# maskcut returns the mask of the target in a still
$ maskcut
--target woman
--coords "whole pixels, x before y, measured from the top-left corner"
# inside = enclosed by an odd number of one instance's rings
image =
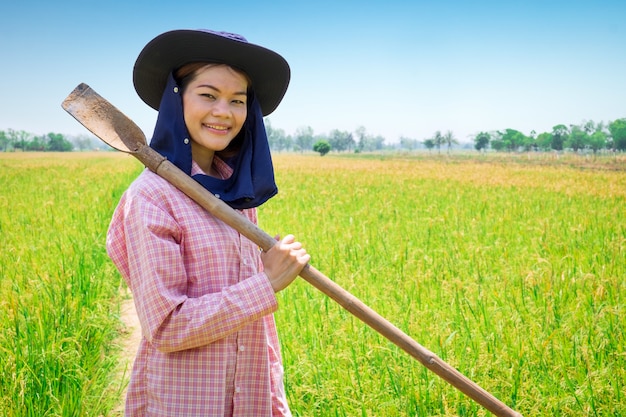
[[[273,315],[277,308],[276,293],[289,285],[311,258],[291,234],[285,237],[266,253],[260,253],[256,245],[211,215],[167,182],[146,169],[125,192],[114,214],[107,236],[107,251],[132,291],[143,335],[132,372],[126,400],[125,416],[291,416],[284,392],[282,363]],[[150,145],[210,191],[256,224],[256,207],[277,193],[263,118],[274,110],[282,99],[289,82],[289,68],[285,60],[274,52],[248,42],[240,35],[202,30],[176,30],[159,35],[145,46],[134,65],[134,83],[139,96],[149,105],[158,110],[158,119]]]

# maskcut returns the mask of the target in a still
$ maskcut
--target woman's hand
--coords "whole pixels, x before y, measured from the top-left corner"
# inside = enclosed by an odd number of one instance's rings
[[[264,270],[270,281],[273,288],[276,293],[287,287],[299,274],[310,259],[310,255],[307,254],[301,243],[296,241],[294,235],[286,235],[283,239],[278,241],[271,249],[261,254],[261,258],[264,265]]]

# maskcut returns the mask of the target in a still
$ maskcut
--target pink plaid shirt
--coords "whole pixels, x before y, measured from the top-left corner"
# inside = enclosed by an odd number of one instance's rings
[[[107,236],[108,253],[132,291],[143,335],[132,372],[126,402],[125,416],[254,416],[291,416],[284,391],[282,362],[273,314],[277,307],[275,294],[262,268],[258,247],[236,231],[215,218],[162,178],[147,170],[136,179],[123,196],[114,214]],[[230,174],[228,166],[215,158],[218,169],[224,177]],[[256,209],[240,211],[251,221],[256,222]],[[194,162],[191,174],[202,172]]]

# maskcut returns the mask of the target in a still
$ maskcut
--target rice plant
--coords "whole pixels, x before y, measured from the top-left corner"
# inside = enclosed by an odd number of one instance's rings
[[[626,251],[626,173],[617,157],[600,167],[589,161],[474,156],[376,155],[278,155],[274,157],[280,194],[259,209],[260,226],[270,234],[295,233],[312,255],[312,264],[438,356],[525,416],[622,416],[626,407],[625,303]],[[0,154],[0,359],[0,416],[103,416],[117,413],[126,376],[119,373],[118,352],[122,330],[118,315],[123,283],[105,253],[104,238],[113,209],[122,193],[142,168],[133,158],[114,153],[74,154]],[[307,283],[299,279],[279,296],[280,310],[276,313],[285,361],[287,395],[295,416],[485,416],[487,412]]]
[[[110,377],[116,369],[116,341],[119,337],[118,298],[120,279],[106,255],[104,244],[104,234],[116,200],[131,176],[136,175],[138,166],[113,154],[0,154],[0,233],[2,237],[0,244],[0,318],[0,416],[105,416],[117,404],[123,381],[115,381]]]
[[[280,194],[260,210],[261,225],[272,234],[293,232],[300,237],[313,257],[312,264],[457,369],[525,416],[566,415],[622,415],[625,402],[626,358],[624,351],[626,251],[626,175],[623,171],[583,170],[564,166],[490,162],[449,158],[405,159],[314,158],[289,155],[276,159]],[[485,411],[302,281],[281,294],[281,308],[277,315],[284,348],[289,398],[297,416],[381,416],[486,415]]]

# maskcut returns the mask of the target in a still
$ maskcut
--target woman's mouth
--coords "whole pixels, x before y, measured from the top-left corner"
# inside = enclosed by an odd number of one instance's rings
[[[203,127],[206,129],[213,131],[213,132],[222,134],[226,133],[230,130],[229,126],[213,124],[203,124]]]

